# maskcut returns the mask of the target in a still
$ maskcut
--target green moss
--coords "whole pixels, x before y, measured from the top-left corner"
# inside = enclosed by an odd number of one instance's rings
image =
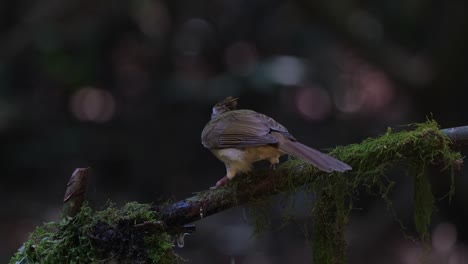
[[[327,264],[344,263],[346,251],[346,243],[343,238],[344,234],[344,227],[347,222],[347,214],[343,207],[343,194],[333,194],[329,195],[327,192],[323,192],[318,195],[315,207],[313,212],[314,222],[312,238],[313,254],[314,263],[323,263]]]
[[[336,148],[329,153],[352,166],[354,170],[343,173],[323,173],[309,164],[292,158],[280,165],[275,173],[256,171],[247,177],[238,177],[226,187],[199,193],[193,198],[193,202],[202,201],[209,201],[211,206],[223,206],[227,200],[237,203],[251,200],[254,205],[255,230],[259,231],[270,223],[267,204],[268,195],[283,192],[291,194],[297,191],[300,186],[316,198],[312,211],[313,223],[311,233],[314,263],[344,263],[346,254],[346,242],[344,238],[344,231],[352,206],[352,202],[358,191],[363,185],[371,193],[383,199],[391,206],[391,201],[388,196],[394,184],[386,175],[386,170],[395,164],[408,163],[410,175],[414,178],[414,216],[415,228],[424,242],[429,240],[428,228],[434,208],[434,199],[431,189],[430,181],[424,172],[428,165],[435,165],[451,172],[452,185],[449,194],[453,194],[455,168],[463,162],[460,153],[450,150],[450,140],[440,131],[436,121],[430,120],[425,123],[411,125],[412,130],[396,132],[390,129],[380,137],[367,139],[360,143]],[[156,232],[147,232],[143,229],[135,229],[135,225],[147,221],[157,224],[158,216],[150,210],[149,205],[130,203],[119,210],[110,204],[105,210],[97,212],[85,205],[75,218],[66,218],[57,223],[48,223],[33,232],[21,251],[9,263],[26,259],[28,263],[104,263],[114,260],[125,263],[174,263],[178,257],[173,253],[171,237],[161,228]],[[252,199],[257,187],[262,185],[272,192]],[[242,197],[236,196],[239,189],[245,191]],[[277,177],[272,181],[264,181],[265,177]],[[122,244],[113,241],[127,241]]]
[[[145,237],[145,244],[150,250],[147,251],[148,263],[176,263],[180,257],[173,252],[173,240],[169,234],[165,233],[155,233],[157,234],[152,234]]]
[[[175,263],[178,257],[172,250],[173,243],[170,235],[161,230],[157,232],[147,232],[144,228],[138,229],[135,225],[147,222],[157,223],[157,217],[148,204],[128,203],[120,209],[109,203],[104,210],[95,211],[86,204],[82,207],[80,212],[73,218],[67,217],[58,222],[47,223],[36,229],[25,243],[23,248],[11,259],[10,264],[23,260],[23,263],[108,263],[114,261],[121,263]]]
[[[254,199],[249,201],[248,208],[248,212],[252,219],[251,224],[253,227],[253,236],[257,236],[265,230],[270,228],[272,223],[271,221],[270,210],[271,207],[269,198],[263,198],[261,199]]]
[[[430,181],[424,173],[424,164],[414,164],[410,167],[415,179],[414,182],[414,220],[416,231],[420,234],[422,241],[427,241],[429,238],[429,234],[428,230],[430,225],[431,219],[432,214],[434,209],[434,198],[432,193]]]
[[[435,120],[429,120],[425,123],[410,125],[411,131],[394,132],[390,127],[385,134],[379,137],[367,139],[358,144],[353,144],[333,149],[330,154],[352,166],[354,170],[344,173],[335,173],[329,174],[321,172],[309,164],[293,158],[282,164],[278,169],[284,172],[286,179],[279,180],[279,188],[288,192],[295,192],[298,185],[305,185],[305,189],[315,195],[316,199],[312,212],[313,222],[312,235],[313,257],[315,263],[345,263],[346,247],[344,232],[352,206],[353,197],[358,195],[357,191],[363,186],[372,194],[382,198],[391,208],[391,201],[388,196],[395,183],[387,178],[386,173],[387,169],[396,164],[408,164],[410,174],[414,179],[414,216],[415,228],[424,242],[430,238],[428,230],[434,206],[434,198],[431,190],[430,181],[424,171],[428,165],[437,165],[441,170],[448,169],[451,175],[452,186],[449,194],[453,193],[454,166],[462,161],[461,153],[450,150],[450,140],[440,130]]]
[[[344,226],[347,222],[347,217],[354,193],[358,186],[365,186],[370,190],[378,189],[378,195],[382,198],[391,206],[391,202],[387,195],[394,184],[385,175],[386,169],[398,162],[409,162],[410,172],[414,179],[414,214],[415,228],[425,242],[430,238],[428,230],[432,213],[434,208],[434,200],[429,180],[424,173],[426,165],[439,165],[442,169],[451,168],[462,159],[460,153],[450,150],[450,140],[440,131],[437,123],[431,119],[425,123],[413,125],[414,130],[394,133],[391,128],[383,135],[377,138],[369,138],[358,144],[354,144],[343,147],[338,147],[331,151],[331,154],[351,165],[354,169],[344,176],[335,174],[327,178],[319,177],[311,183],[312,189],[319,194],[315,212],[316,235],[314,242],[314,260],[319,263],[344,263],[344,258],[336,259],[345,248],[343,233]],[[452,182],[453,187],[453,169],[450,169]]]

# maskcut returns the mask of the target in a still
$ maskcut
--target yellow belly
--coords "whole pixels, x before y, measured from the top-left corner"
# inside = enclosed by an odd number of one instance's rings
[[[212,150],[213,154],[220,160],[225,163],[226,167],[228,171],[228,175],[231,179],[237,173],[246,172],[250,171],[254,162],[262,160],[268,160],[272,163],[275,164],[279,162],[279,157],[284,154],[277,149],[273,146],[267,145],[262,146],[248,147],[239,149],[235,148],[215,149]]]

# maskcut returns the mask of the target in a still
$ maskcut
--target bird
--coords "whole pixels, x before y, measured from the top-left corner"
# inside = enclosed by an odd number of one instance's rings
[[[212,106],[212,111],[211,118],[204,128],[201,135],[201,142],[204,147],[208,149],[221,161],[225,164],[226,170],[226,175],[217,182],[213,189],[224,185],[236,176],[237,174],[249,172],[253,167],[253,163],[262,160],[269,160],[271,168],[275,168],[278,163],[280,157],[287,154],[309,163],[324,172],[343,172],[353,169],[349,165],[317,150],[300,143],[285,127],[270,117],[252,110],[242,109],[237,109],[238,102],[238,98],[230,96]]]

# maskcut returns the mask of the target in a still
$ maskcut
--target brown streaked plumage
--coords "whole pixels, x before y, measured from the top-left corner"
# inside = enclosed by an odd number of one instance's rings
[[[271,118],[260,113],[250,110],[237,110],[237,102],[238,98],[228,97],[215,105],[212,112],[211,119],[207,124],[202,132],[201,139],[204,146],[212,151],[216,157],[225,163],[227,172],[225,177],[218,181],[215,187],[225,184],[228,180],[233,178],[238,173],[246,172],[251,169],[254,162],[261,160],[269,160],[273,167],[279,162],[279,157],[286,154],[293,156],[309,163],[321,170],[327,172],[331,172],[335,171],[342,172],[352,169],[349,165],[326,154],[322,153],[299,142],[292,136],[286,128]]]

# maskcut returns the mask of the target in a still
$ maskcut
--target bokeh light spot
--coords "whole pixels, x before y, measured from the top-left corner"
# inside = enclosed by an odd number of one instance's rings
[[[326,118],[329,114],[331,109],[331,102],[330,97],[326,91],[322,88],[317,86],[313,86],[308,88],[301,88],[296,94],[295,99],[297,108],[300,114],[305,118],[311,120],[322,120]]]
[[[305,67],[303,62],[298,58],[290,56],[279,56],[272,61],[271,68],[271,74],[273,81],[283,85],[288,85],[290,86],[299,84],[303,80],[305,73]]]
[[[360,84],[363,90],[365,98],[365,105],[372,110],[381,110],[388,106],[391,103],[395,96],[394,93],[394,88],[391,84],[387,77],[383,72],[369,69],[361,72],[360,80]]]
[[[334,96],[335,102],[335,106],[341,111],[347,113],[353,113],[359,111],[362,107],[364,103],[364,96],[363,90],[356,87],[345,87],[342,89],[337,89]]]
[[[102,122],[106,122],[112,119],[115,112],[115,100],[112,94],[105,90],[99,89],[92,87],[84,87],[80,89],[72,96],[70,104],[71,111],[75,117],[82,121]]]
[[[453,251],[449,257],[448,262],[448,264],[464,264],[468,263],[468,247],[464,244],[461,243],[457,245],[455,250]]]
[[[457,240],[457,231],[454,225],[450,223],[447,222],[437,225],[433,232],[432,237],[432,244],[434,249],[441,252],[447,252],[451,250],[455,245]]]
[[[339,110],[346,113],[355,113],[371,115],[380,115],[387,112],[389,107],[393,103],[396,96],[396,91],[395,87],[386,74],[386,73],[371,66],[351,54],[344,53],[343,58],[343,71],[339,78],[342,85],[339,89],[334,90],[334,102]]]

